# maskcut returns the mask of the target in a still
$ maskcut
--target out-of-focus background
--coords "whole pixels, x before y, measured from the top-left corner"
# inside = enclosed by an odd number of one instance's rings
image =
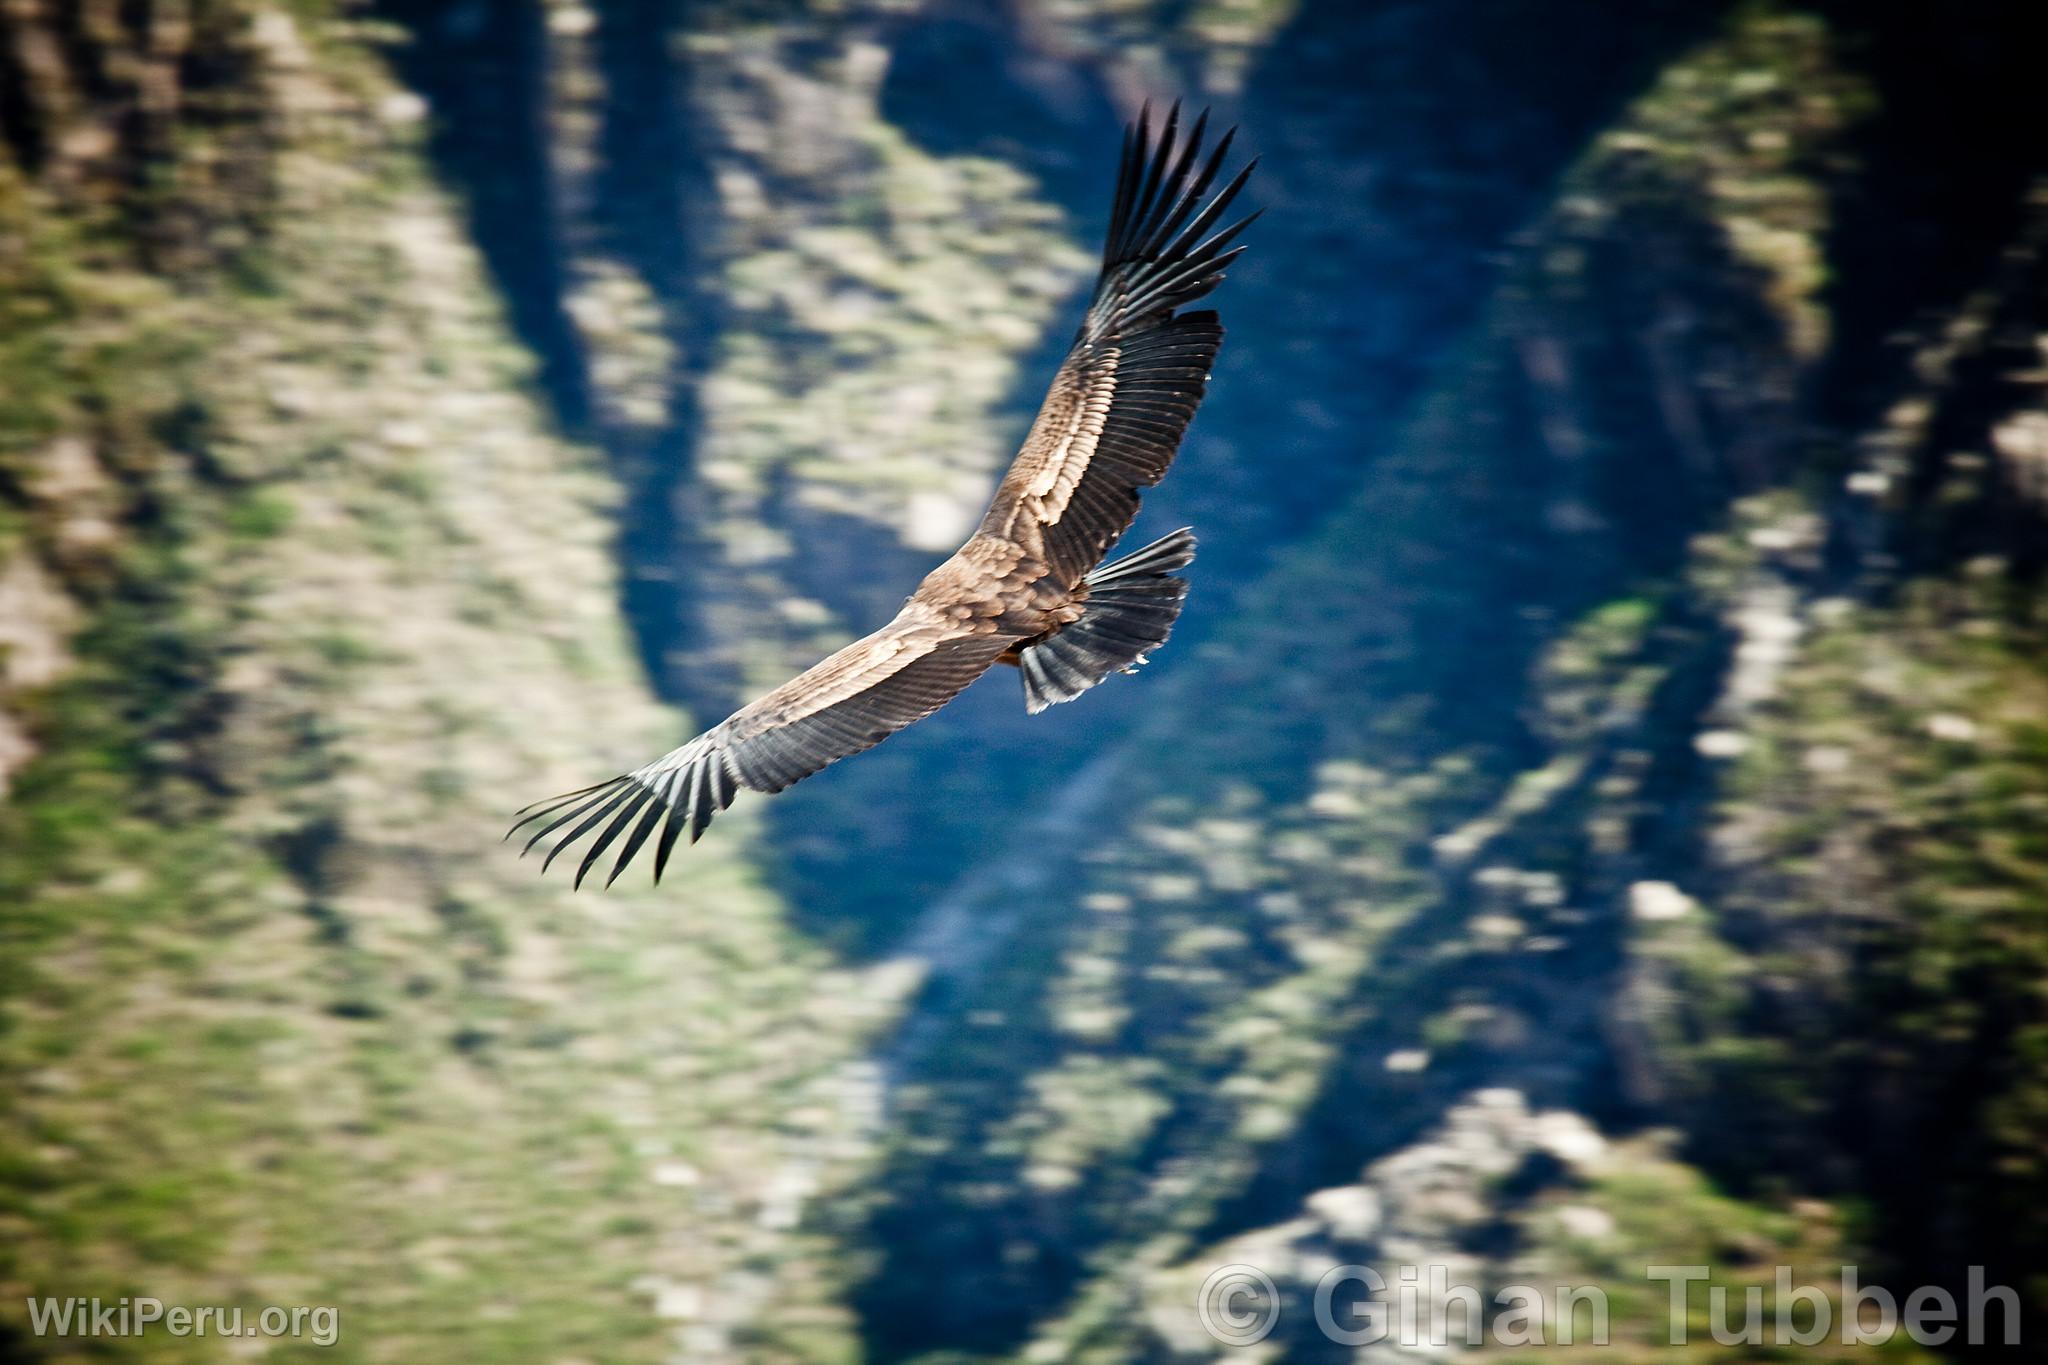
[[[270,1357],[389,1361],[1153,1361],[1210,1356],[1192,1296],[1215,1265],[1263,1266],[1291,1305],[1265,1358],[1341,1360],[1302,1307],[1329,1264],[1444,1264],[1455,1281],[1606,1284],[1621,1360],[1666,1358],[1657,1263],[1710,1263],[1723,1286],[1839,1280],[1962,1288],[1969,1264],[2048,1308],[2048,309],[2048,30],[2037,5],[1547,0],[604,0],[5,0],[0,48],[0,1357],[225,1358],[220,1339],[58,1341],[32,1333],[29,1296],[339,1306],[341,1343],[262,1342]],[[1105,217],[1120,121],[1177,94],[1242,124],[1266,218],[1217,302],[1231,331],[1206,406],[1135,535],[1194,524],[1203,540],[1186,617],[1149,669],[1033,719],[1007,671],[872,754],[726,817],[650,892],[643,869],[581,896],[496,843],[513,807],[641,762],[880,619],[972,526],[1072,331]]]

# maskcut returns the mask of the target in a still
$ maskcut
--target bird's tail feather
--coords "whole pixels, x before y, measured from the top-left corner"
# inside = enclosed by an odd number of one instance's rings
[[[1182,608],[1189,584],[1172,573],[1192,562],[1196,542],[1192,531],[1184,527],[1114,563],[1101,566],[1085,578],[1090,591],[1081,617],[1052,636],[1018,653],[1028,712],[1035,714],[1052,705],[1073,699],[1117,671],[1133,671],[1146,660],[1147,652],[1165,643]]]

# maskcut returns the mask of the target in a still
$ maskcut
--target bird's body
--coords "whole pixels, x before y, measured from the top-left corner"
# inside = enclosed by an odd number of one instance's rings
[[[999,661],[1020,669],[1030,712],[1073,698],[1118,670],[1130,670],[1167,638],[1187,588],[1173,573],[1193,560],[1193,536],[1183,529],[1108,566],[1102,558],[1135,519],[1140,491],[1163,478],[1203,392],[1223,333],[1214,313],[1174,311],[1211,291],[1243,247],[1225,248],[1257,215],[1211,232],[1249,175],[1250,164],[1204,204],[1232,139],[1227,133],[1197,171],[1205,117],[1177,140],[1177,108],[1154,143],[1144,114],[1126,136],[1103,266],[1086,317],[1031,430],[973,537],[922,581],[890,624],[840,650],[661,759],[611,781],[531,807],[519,825],[546,820],[525,847],[566,828],[547,860],[592,830],[601,830],[579,867],[577,883],[612,844],[624,838],[609,884],[662,824],[654,868],[657,881],[677,838],[687,828],[693,840],[741,787],[774,793],[932,713]]]

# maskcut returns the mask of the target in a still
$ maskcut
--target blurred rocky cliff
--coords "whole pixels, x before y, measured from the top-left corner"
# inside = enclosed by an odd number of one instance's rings
[[[344,1359],[1207,1359],[1192,1294],[1214,1265],[1262,1265],[1291,1305],[1267,1356],[1337,1360],[1304,1309],[1328,1264],[1445,1264],[1467,1282],[1609,1283],[1625,1358],[1664,1358],[1644,1264],[1710,1262],[1730,1286],[1860,1264],[1867,1282],[1959,1284],[1972,1263],[2048,1309],[2048,1243],[2026,1210],[2048,1195],[2048,539],[2048,99],[2032,68],[2048,25],[2024,5],[1637,4],[1288,0],[845,1],[5,0],[0,41],[0,1355],[60,1356],[21,1313],[29,1294],[340,1305]],[[1144,98],[1179,94],[1242,123],[1268,217],[1219,301],[1231,336],[1186,450],[1135,534],[1193,523],[1203,540],[1186,621],[1145,674],[1033,719],[1003,676],[872,754],[723,820],[664,886],[573,897],[496,842],[510,809],[641,760],[875,621],[970,527],[1067,341],[1103,222],[1116,125]],[[215,1360],[218,1340],[99,1343]]]

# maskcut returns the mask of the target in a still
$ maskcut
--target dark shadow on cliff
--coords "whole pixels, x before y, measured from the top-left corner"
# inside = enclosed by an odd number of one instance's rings
[[[1985,450],[1989,431],[2039,393],[2019,376],[2034,369],[2034,328],[2041,321],[2039,267],[2041,209],[2029,201],[2048,177],[2048,88],[2038,76],[2038,54],[2048,50],[2048,9],[2015,3],[1988,5],[1973,24],[1944,23],[1942,14],[1898,0],[1872,4],[1818,4],[1840,33],[1845,55],[1867,73],[1878,105],[1857,130],[1849,152],[1857,169],[1836,184],[1828,249],[1837,340],[1821,392],[1831,418],[1851,433],[1877,428],[1887,407],[1913,386],[1912,358],[1977,293],[2000,292],[1987,343],[1952,376],[1931,450]],[[2048,557],[2039,503],[1996,493],[1966,505],[1934,496],[1947,471],[1940,458],[1915,471],[1905,519],[1890,531],[1888,547],[1909,572],[1941,571],[1982,553],[2007,556],[2021,579],[2040,572]]]
[[[598,224],[603,249],[638,273],[661,308],[663,330],[674,351],[667,382],[668,417],[656,433],[606,432],[604,439],[628,494],[619,514],[623,604],[650,678],[661,695],[685,705],[698,725],[709,726],[743,701],[734,678],[705,676],[671,666],[670,659],[700,632],[704,590],[688,566],[711,558],[703,510],[691,501],[702,425],[699,390],[724,322],[723,298],[708,284],[718,210],[707,158],[692,136],[685,100],[689,67],[677,57],[676,41],[691,8],[686,0],[603,0],[594,53],[607,95],[599,143]]]
[[[439,172],[460,193],[468,210],[470,232],[496,281],[514,329],[538,360],[542,390],[552,413],[565,429],[580,433],[589,419],[591,398],[583,349],[563,305],[566,279],[552,209],[554,195],[548,163],[545,94],[545,14],[537,0],[377,0],[376,13],[406,30],[411,40],[390,49],[392,65],[401,79],[428,101],[432,122],[428,147]]]
[[[1825,296],[1836,332],[1822,391],[1828,415],[1845,432],[1868,429],[1907,381],[1912,335],[1991,280],[1998,253],[2018,235],[2027,188],[2048,169],[2048,86],[2039,79],[2039,55],[2048,49],[2048,9],[2025,3],[1987,2],[1964,21],[1955,13],[1902,0],[1823,0],[1811,7],[1830,22],[1843,60],[1866,74],[1876,94],[1876,108],[1854,129],[1846,153],[1851,170],[1834,182],[1827,252],[1831,279]]]

